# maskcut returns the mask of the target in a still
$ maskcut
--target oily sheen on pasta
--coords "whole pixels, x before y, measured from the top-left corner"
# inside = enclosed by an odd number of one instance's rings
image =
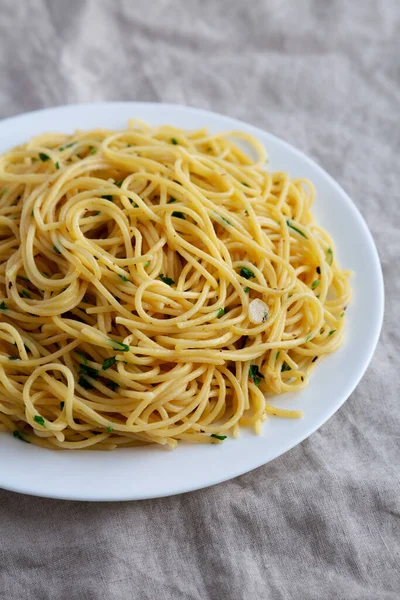
[[[300,411],[274,408],[274,395],[303,389],[320,359],[338,348],[342,340],[345,309],[350,299],[349,274],[338,267],[333,243],[326,232],[316,224],[310,211],[315,190],[308,180],[292,179],[284,172],[269,173],[264,147],[254,138],[241,132],[211,134],[206,130],[187,131],[168,126],[152,127],[134,120],[122,131],[97,130],[40,135],[0,157],[0,424],[18,439],[45,447],[110,449],[154,442],[175,448],[178,442],[219,443],[245,426],[260,431],[262,421],[270,415],[298,418]]]

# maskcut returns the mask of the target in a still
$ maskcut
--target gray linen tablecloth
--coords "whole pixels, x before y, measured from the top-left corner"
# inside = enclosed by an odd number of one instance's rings
[[[109,100],[150,100],[194,105],[241,118],[286,139],[319,162],[343,185],[363,214],[377,242],[386,281],[386,314],[383,334],[370,368],[351,398],[330,421],[306,441],[274,462],[229,482],[201,491],[154,501],[100,504],[53,501],[0,491],[0,597],[7,600],[190,599],[291,599],[396,600],[400,599],[399,464],[400,401],[399,352],[400,242],[399,238],[400,62],[400,0],[364,0],[178,1],[30,1],[0,0],[0,117],[4,117],[38,108],[74,102]]]

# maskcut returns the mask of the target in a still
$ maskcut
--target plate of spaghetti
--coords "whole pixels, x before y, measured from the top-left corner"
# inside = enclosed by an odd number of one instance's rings
[[[122,500],[158,497],[201,488],[242,474],[271,460],[302,441],[325,422],[350,395],[368,366],[378,339],[383,315],[383,282],[378,256],[371,236],[359,212],[340,186],[310,159],[281,140],[250,125],[206,111],[174,105],[129,102],[64,106],[23,115],[0,122],[0,455],[0,486],[14,491],[58,498],[90,500]]]

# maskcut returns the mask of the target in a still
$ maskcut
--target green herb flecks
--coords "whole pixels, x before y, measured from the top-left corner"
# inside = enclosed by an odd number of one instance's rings
[[[289,371],[293,369],[285,362],[284,361],[281,368],[281,372]]]
[[[291,224],[289,218],[286,222],[288,226],[289,227],[304,237],[304,238],[308,239],[307,235],[302,231],[295,226]]]
[[[175,282],[172,278],[167,277],[162,274],[160,274],[159,278],[166,284],[170,286],[171,286],[176,283]]]
[[[19,279],[26,282],[30,283],[30,280],[27,278],[23,276],[19,275],[18,274],[17,279]]]
[[[53,249],[56,254],[61,255],[61,251],[55,246],[53,246]]]
[[[93,389],[93,386],[85,377],[81,376],[78,381],[78,384],[82,387],[87,390]]]
[[[310,334],[306,337],[306,343],[310,340],[311,340],[313,336],[314,335]]]
[[[186,215],[185,217],[184,213],[178,211],[174,211],[173,213],[172,211],[172,216],[178,218],[185,220],[186,220]]]
[[[332,335],[336,332],[336,329],[334,330],[329,331],[328,336],[328,337]]]
[[[217,314],[217,318],[219,318],[223,316],[225,314],[226,310],[225,308],[219,308]]]
[[[3,300],[0,304],[0,310],[8,310],[8,308],[4,301]]]
[[[124,180],[120,180],[116,182],[115,183],[115,184],[117,187],[121,187],[123,183]]]
[[[105,382],[106,387],[110,389],[114,392],[119,386],[120,385],[111,380],[106,383]]]
[[[63,151],[68,148],[72,147],[75,143],[76,142],[72,142],[64,146],[59,148],[59,151]]]
[[[94,147],[90,147],[89,152],[90,155],[92,155],[96,154],[96,149]]]
[[[25,442],[26,443],[31,443],[27,440],[26,440],[18,430],[14,430],[13,432],[13,436],[21,441]]]
[[[246,267],[241,267],[240,271],[240,275],[246,279],[254,278],[255,276],[254,272],[250,269]]]
[[[101,198],[112,202],[113,200],[113,195],[102,195]]]
[[[8,188],[3,188],[5,189],[2,189],[0,193],[0,197],[4,196],[8,190],[6,189]]]
[[[107,432],[110,433],[112,433],[113,429],[111,426],[108,426],[107,428]]]
[[[340,318],[343,318],[345,314],[344,310],[340,315]],[[1,305],[0,307],[1,309]]]
[[[311,288],[312,289],[314,290],[320,283],[320,280],[318,279],[316,280],[312,283]]]
[[[27,298],[31,298],[31,296],[29,292],[27,290],[23,289],[21,292],[21,295]]]
[[[174,145],[178,145],[178,140],[177,142],[176,138],[171,138],[171,143]]]
[[[227,436],[223,435],[213,434],[212,433],[210,437],[217,439],[221,441],[225,441],[223,440],[227,439]]]
[[[108,358],[107,358],[103,361],[102,370],[106,370],[115,364],[116,364],[117,361],[115,356],[113,356]]]
[[[173,203],[177,201],[176,198],[172,197],[168,200],[167,204],[169,204]]]
[[[124,275],[118,274],[118,276],[122,281],[126,282],[130,282],[129,278],[125,277]]]
[[[254,382],[255,385],[258,386],[260,385],[261,381],[264,377],[259,370],[259,369],[257,365],[250,365],[249,370],[249,375],[250,381]]]
[[[75,351],[76,354],[81,357],[84,362],[85,365],[88,365],[88,359],[85,353],[84,353],[80,351]]]
[[[85,364],[80,364],[80,368],[79,373],[81,375],[86,375],[93,378],[93,379],[97,379],[98,377],[98,370],[89,366]]]
[[[110,341],[114,346],[114,350],[124,352],[128,352],[130,349],[129,345],[127,345],[118,341],[117,341],[110,339]]]
[[[8,358],[13,361],[16,360],[20,360],[20,358],[15,356],[9,356]]]
[[[47,155],[47,154],[40,152],[39,155],[39,157],[42,162],[46,162],[46,161],[50,160],[50,156]]]
[[[65,403],[66,402],[62,401],[60,403],[60,409],[62,410],[64,409]]]
[[[248,294],[250,290],[250,288],[246,286],[244,289],[244,293]]]
[[[326,260],[329,265],[332,265],[333,259],[333,252],[331,248],[328,248],[326,251]]]
[[[150,265],[150,261],[147,261],[144,265],[145,268],[148,268]]]
[[[34,421],[44,427],[45,427],[45,420],[42,416],[38,415],[35,415],[34,417]]]
[[[275,361],[277,361],[279,357],[280,353],[280,351],[278,351],[275,356]]]
[[[58,161],[55,163],[56,170],[59,170],[60,169],[60,165]]]

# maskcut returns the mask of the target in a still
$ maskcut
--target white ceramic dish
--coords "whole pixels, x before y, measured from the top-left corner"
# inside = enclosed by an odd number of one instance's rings
[[[0,434],[0,487],[19,492],[49,497],[82,500],[127,500],[159,497],[203,488],[240,475],[270,461],[295,446],[315,431],[333,415],[353,391],[367,368],[378,340],[383,316],[384,294],[382,274],[378,256],[373,240],[360,213],[340,186],[318,165],[285,142],[261,130],[233,119],[202,110],[177,105],[125,102],[76,105],[66,106],[29,113],[0,122],[0,152],[27,140],[34,135],[49,131],[72,132],[75,128],[88,129],[96,127],[123,128],[130,117],[137,117],[153,124],[167,123],[186,128],[208,127],[211,131],[242,130],[254,134],[268,149],[271,169],[288,171],[292,176],[303,176],[313,180],[317,190],[317,198],[314,210],[318,220],[334,237],[341,265],[354,271],[352,282],[354,298],[347,312],[346,342],[340,350],[320,363],[308,387],[300,393],[287,395],[276,400],[277,406],[303,409],[305,418],[299,420],[271,418],[265,423],[261,437],[243,429],[238,440],[229,439],[222,445],[183,445],[173,452],[158,447],[118,450],[114,452],[66,451],[52,451],[26,444],[4,433]]]

